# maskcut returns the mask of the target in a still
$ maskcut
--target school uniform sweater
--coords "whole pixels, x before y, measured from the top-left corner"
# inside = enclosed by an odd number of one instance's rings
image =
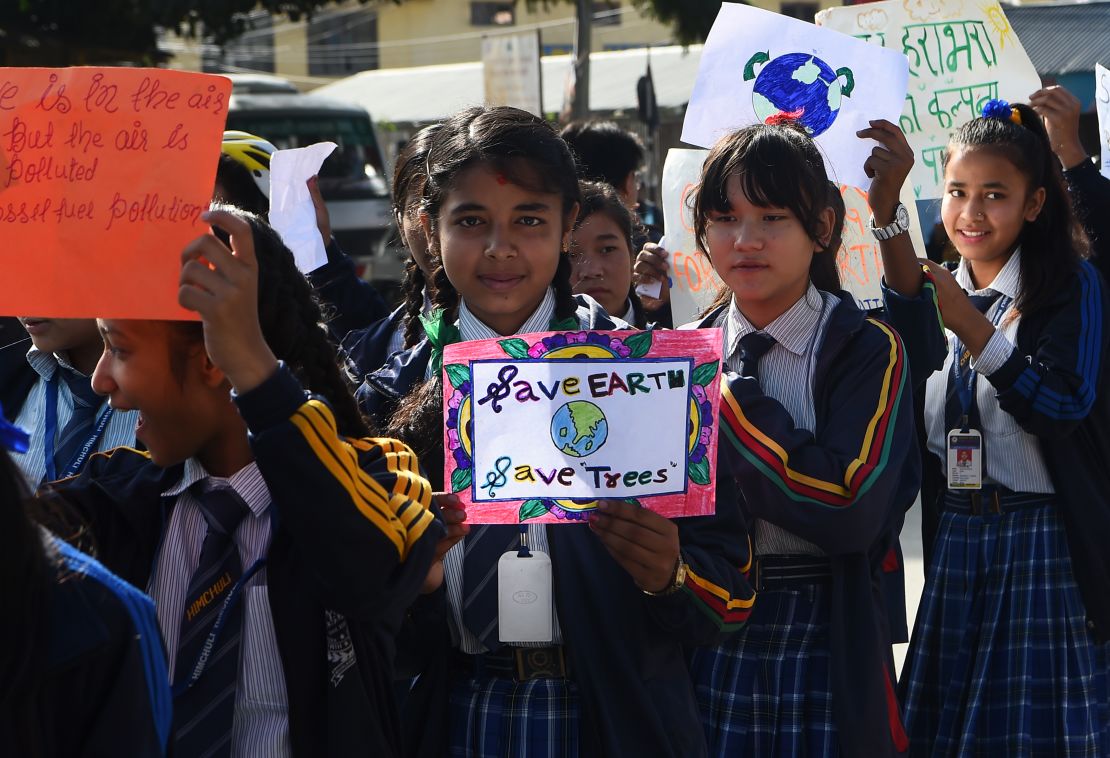
[[[405,610],[417,596],[443,529],[428,510],[430,490],[408,448],[392,439],[343,439],[336,434],[334,417],[325,403],[307,395],[287,367],[282,366],[259,387],[234,399],[248,427],[256,463],[272,495],[273,529],[266,566],[268,599],[287,690],[290,745],[294,756],[402,755],[399,727],[391,683],[395,641]],[[183,478],[183,464],[161,470],[139,451],[123,448],[94,456],[83,475],[55,484],[57,491],[79,511],[88,524],[104,564],[134,585],[147,586],[177,499],[162,495]],[[337,637],[336,613],[345,621],[347,634]]]
[[[748,534],[737,504],[737,493],[729,477],[718,477],[717,515],[675,520],[679,527],[682,556],[689,568],[684,587],[673,595],[658,597],[644,595],[589,529],[581,525],[552,526],[546,530],[553,566],[555,600],[559,624],[570,662],[570,677],[577,683],[581,699],[581,756],[667,756],[693,758],[706,754],[704,740],[682,645],[711,644],[743,625],[749,614],[754,596],[743,574],[750,564]],[[450,642],[443,592],[412,609],[428,644],[418,684],[406,703],[406,720],[419,720],[422,756],[442,756],[447,742]],[[392,357],[387,365],[368,376],[358,393],[360,404],[372,419],[382,421],[425,378],[432,347],[426,340]],[[615,324],[592,299],[579,299],[578,318],[584,329],[611,329]],[[442,463],[426,463],[431,481],[441,480]]]
[[[722,390],[721,460],[728,463],[742,490],[742,507],[747,517],[769,521],[816,545],[829,556],[832,575],[830,630],[832,703],[841,749],[845,756],[891,756],[908,749],[895,693],[886,583],[905,581],[901,570],[884,571],[884,562],[896,546],[906,507],[914,500],[921,480],[905,356],[900,338],[891,328],[866,317],[848,293],[839,293],[840,301],[829,315],[813,374],[814,433],[801,428],[781,404],[763,393],[757,380],[730,374]],[[721,306],[695,325],[699,328],[718,326],[726,319],[727,306]]]
[[[1110,527],[1110,393],[1100,392],[1107,380],[1105,355],[1110,343],[1110,329],[1107,320],[1110,298],[1103,278],[1090,262],[1082,262],[1066,286],[1053,295],[1048,306],[1035,313],[1022,315],[1011,350],[1001,367],[982,377],[993,386],[999,407],[1016,421],[1020,427],[1037,438],[1062,513],[1075,576],[1086,607],[1089,628],[1099,642],[1110,640],[1110,550],[1106,550]],[[905,298],[883,286],[888,317],[914,349],[908,355],[918,392],[924,392],[923,382],[944,364],[950,348],[940,317],[934,285],[927,280],[917,298]],[[934,455],[925,459],[934,472],[926,478],[922,496],[923,507],[939,512],[945,491],[944,463]]]
[[[338,246],[333,237],[326,249],[328,262],[309,273],[306,277],[324,308],[325,323],[334,340],[339,344],[353,330],[367,327],[391,315],[389,305],[374,286],[357,275],[354,262]]]
[[[1064,177],[1067,183],[1074,210],[1090,241],[1092,261],[1104,276],[1108,276],[1106,265],[1110,265],[1110,213],[1106,212],[1110,205],[1110,180],[1099,172],[1097,165],[1090,160],[1086,159],[1076,166],[1064,171]]]

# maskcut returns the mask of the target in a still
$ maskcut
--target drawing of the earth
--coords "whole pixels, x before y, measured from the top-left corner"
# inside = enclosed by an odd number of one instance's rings
[[[607,421],[601,409],[596,405],[587,401],[571,401],[561,406],[554,414],[551,424],[551,438],[556,447],[564,453],[576,457],[587,457],[603,446],[607,438]]]
[[[826,131],[834,122],[841,106],[842,88],[838,75],[823,61],[815,56],[802,53],[790,53],[778,57],[768,62],[759,73],[754,85],[753,103],[756,114],[763,123],[781,113],[800,123],[814,138]]]

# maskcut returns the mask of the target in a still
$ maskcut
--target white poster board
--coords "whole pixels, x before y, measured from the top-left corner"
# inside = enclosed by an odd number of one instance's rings
[[[1099,130],[1100,169],[1103,176],[1110,178],[1110,70],[1096,63],[1095,76],[1095,98]]]
[[[681,140],[707,149],[731,130],[784,115],[802,124],[821,148],[830,177],[840,183],[867,188],[871,184],[862,167],[876,143],[856,137],[857,131],[868,128],[870,119],[896,120],[901,112],[908,81],[907,61],[900,52],[870,46],[854,38],[770,11],[724,2],[705,43],[694,88],[686,113]]]
[[[535,31],[526,33],[484,36],[482,40],[484,102],[489,105],[502,105],[516,107],[542,117],[543,113],[539,34]]]
[[[816,23],[905,55],[909,64],[909,87],[898,122],[915,150],[915,162],[909,181],[917,199],[940,198],[942,179],[942,154],[951,133],[967,121],[979,115],[986,101],[997,98],[1024,103],[1041,86],[1039,76],[996,0],[972,3],[961,0],[887,0],[855,6],[835,7],[819,12]]]

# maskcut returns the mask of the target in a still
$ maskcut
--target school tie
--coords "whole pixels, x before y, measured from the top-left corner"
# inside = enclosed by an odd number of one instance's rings
[[[945,412],[945,432],[960,427],[963,414],[963,410],[956,387],[955,361],[963,359],[962,350],[961,355],[955,356],[952,367],[949,372],[946,389]],[[975,308],[981,313],[985,314],[1001,297],[1001,293],[988,289],[981,294],[968,294],[969,299]],[[972,423],[978,424],[978,411],[973,397],[973,408],[969,410]],[[967,382],[967,373],[970,369],[970,360],[960,367],[963,380]]]
[[[748,377],[758,380],[758,364],[763,355],[775,344],[776,340],[768,334],[760,332],[750,332],[739,339],[739,358],[740,362],[739,373],[742,377]]]
[[[226,598],[242,573],[239,550],[233,539],[236,528],[249,511],[249,507],[231,487],[205,487],[203,482],[191,488],[207,524],[207,532],[202,545],[198,565],[188,586],[175,663],[175,687],[190,679],[195,669],[201,665],[200,657]],[[175,697],[174,707],[175,754],[183,756],[230,756],[238,668],[243,604],[241,599],[229,607],[219,633],[212,646],[200,677],[189,687]]]
[[[497,580],[498,562],[504,553],[517,548],[520,537],[520,527],[515,525],[482,525],[473,528],[463,541],[463,621],[469,631],[492,652],[500,647],[498,636],[498,599]]]
[[[91,436],[94,428],[98,410],[103,400],[91,387],[91,379],[82,375],[71,369],[59,366],[57,370],[58,374],[70,390],[73,402],[72,416],[58,435],[54,444],[54,460],[56,477],[64,477],[67,469],[77,457],[81,449]]]

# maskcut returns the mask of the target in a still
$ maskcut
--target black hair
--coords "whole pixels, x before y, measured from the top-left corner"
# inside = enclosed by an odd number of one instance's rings
[[[989,151],[1010,162],[1026,177],[1030,194],[1043,187],[1046,193],[1043,206],[1035,221],[1025,222],[1017,240],[1022,249],[1020,264],[1022,290],[1015,302],[1015,307],[1023,314],[1033,313],[1045,307],[1065,288],[1088,250],[1088,241],[1074,214],[1059,163],[1053,152],[1044,126],[1039,115],[1029,105],[1018,104],[1010,106],[1019,114],[1021,124],[995,117],[974,119],[964,124],[951,137],[943,157],[944,168],[957,148]]]
[[[264,220],[268,219],[269,200],[259,187],[249,169],[227,154],[221,151],[217,167],[216,184],[224,190],[222,196],[215,199],[219,202],[231,205],[258,216]]]
[[[639,221],[621,200],[611,184],[588,181],[580,181],[581,202],[574,228],[578,229],[591,215],[602,213],[617,225],[626,244],[630,257],[630,270],[635,258],[634,236],[639,230]],[[633,311],[636,328],[646,328],[646,319],[642,303],[632,282],[629,289],[628,296]],[[624,314],[609,314],[619,318]]]
[[[611,121],[592,120],[571,122],[559,133],[570,146],[575,156],[579,178],[586,180],[604,182],[622,191],[628,176],[643,165],[645,157],[644,149],[638,137]]]
[[[707,236],[710,211],[721,212],[730,209],[726,186],[730,176],[738,176],[745,196],[756,206],[787,208],[794,214],[809,238],[822,248],[813,255],[810,267],[810,281],[820,290],[836,292],[841,289],[836,257],[839,245],[833,246],[834,237],[839,239],[839,230],[834,230],[824,242],[819,218],[825,209],[835,206],[829,192],[829,181],[822,158],[813,140],[799,124],[762,124],[741,128],[722,138],[710,151],[703,166],[702,178],[694,196],[693,207],[695,234],[699,248],[709,255]],[[842,214],[836,227],[843,227]]]
[[[368,428],[354,400],[351,387],[337,357],[337,349],[321,325],[323,316],[311,287],[297,268],[292,254],[275,231],[259,217],[230,206],[213,205],[213,210],[228,211],[250,224],[259,273],[258,294],[258,316],[264,338],[277,359],[284,361],[307,391],[326,398],[334,414],[339,433],[348,437],[368,436]],[[194,340],[203,338],[202,326],[196,322],[178,322],[179,328]],[[226,235],[217,230],[217,236],[227,243]]]
[[[392,186],[392,206],[398,222],[398,232],[404,244],[401,226],[404,217],[419,210],[420,203],[427,171],[427,158],[432,139],[441,126],[437,123],[421,129],[413,136],[399,153],[396,160]],[[402,325],[404,333],[404,348],[413,347],[421,338],[423,333],[419,317],[423,310],[427,282],[423,271],[416,263],[411,254],[405,266],[405,274],[402,286],[404,307]]]
[[[580,199],[573,158],[566,144],[545,120],[525,111],[505,106],[475,106],[460,111],[444,122],[433,137],[427,158],[427,172],[423,188],[422,211],[427,214],[432,230],[429,253],[435,266],[432,276],[433,304],[444,311],[446,320],[451,323],[457,319],[460,297],[444,271],[438,242],[438,213],[461,172],[476,165],[488,165],[516,185],[539,192],[561,195],[563,216],[571,212]],[[439,487],[442,468],[442,394],[441,377],[437,375],[427,380],[399,404],[386,423],[385,433],[406,442],[419,457],[434,486]],[[555,318],[562,319],[574,317],[578,307],[570,283],[571,266],[566,251],[561,251],[552,284],[555,297]]]

